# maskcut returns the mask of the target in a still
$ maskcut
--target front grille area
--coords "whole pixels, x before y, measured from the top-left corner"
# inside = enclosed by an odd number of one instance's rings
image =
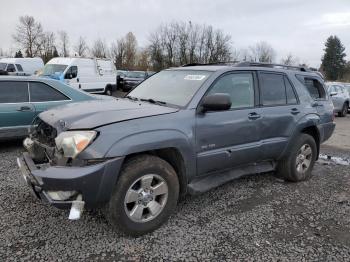
[[[43,121],[38,117],[33,124],[33,127],[31,133],[32,138],[33,138],[39,142],[50,147],[55,147],[55,138],[57,137],[57,133],[56,129]]]

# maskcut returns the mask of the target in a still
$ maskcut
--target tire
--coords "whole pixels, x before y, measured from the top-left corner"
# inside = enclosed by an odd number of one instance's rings
[[[341,117],[345,117],[347,114],[348,108],[348,104],[346,103],[345,102],[342,108],[341,112],[338,112],[338,116]]]
[[[167,162],[155,156],[147,155],[142,155],[129,160],[123,167],[116,185],[114,189],[110,200],[105,209],[107,219],[112,226],[119,231],[123,232],[128,235],[139,236],[150,232],[160,227],[169,217],[176,207],[179,195],[179,183],[177,175],[172,166]],[[144,190],[147,186],[149,190]]]
[[[106,86],[104,94],[110,96],[114,95],[113,94],[112,87],[108,85],[109,86]]]
[[[286,181],[297,182],[307,180],[311,178],[312,174],[312,170],[315,162],[317,158],[317,146],[315,141],[313,137],[307,134],[302,133],[294,142],[292,147],[289,152],[288,156],[287,156],[278,163],[277,172],[277,176],[286,180]],[[309,164],[306,169],[306,165],[309,161]],[[308,154],[310,151],[311,155]]]

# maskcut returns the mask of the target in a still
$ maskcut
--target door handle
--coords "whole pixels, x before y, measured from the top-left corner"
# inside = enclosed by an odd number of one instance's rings
[[[248,119],[253,120],[255,120],[261,118],[261,115],[255,112],[250,113],[248,115]]]
[[[291,110],[291,114],[296,115],[300,113],[299,109],[295,108],[292,108]]]
[[[32,111],[32,108],[28,106],[21,106],[21,107],[16,110],[18,111],[22,111],[20,112],[27,111]]]

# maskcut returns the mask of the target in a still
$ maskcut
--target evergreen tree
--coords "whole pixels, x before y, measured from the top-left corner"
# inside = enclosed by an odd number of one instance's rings
[[[58,57],[59,55],[57,50],[55,46],[54,49],[52,56],[54,59],[54,57]]]
[[[15,58],[23,58],[23,55],[20,49],[19,51],[15,53]]]
[[[322,63],[321,67],[322,69],[325,73],[327,79],[333,81],[341,79],[343,75],[345,69],[346,63],[345,59],[344,59],[346,55],[344,51],[345,51],[345,48],[338,37],[336,36],[330,36],[326,41],[325,46],[326,48],[324,49],[325,53],[322,59]]]

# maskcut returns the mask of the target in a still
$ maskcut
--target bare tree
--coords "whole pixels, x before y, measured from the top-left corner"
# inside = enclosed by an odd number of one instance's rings
[[[137,64],[135,68],[138,70],[146,71],[149,70],[150,64],[149,57],[149,51],[146,49],[142,49],[144,50],[139,51],[137,55]]]
[[[108,48],[105,42],[100,39],[97,39],[94,43],[92,48],[91,51],[92,56],[98,58],[107,58],[109,53],[108,52]]]
[[[259,42],[249,48],[250,50],[250,60],[254,62],[261,62],[272,63],[275,58],[275,52],[271,45],[266,42],[262,41],[263,42]]]
[[[135,35],[131,32],[130,32],[126,34],[125,39],[125,67],[130,70],[134,69],[135,65],[136,65],[137,47],[137,41]]]
[[[81,57],[85,57],[86,53],[88,50],[89,49],[87,44],[85,40],[86,39],[81,36],[80,36],[78,40],[76,45],[74,46],[74,50],[77,54],[77,55]]]
[[[120,38],[122,39],[118,39],[116,44],[113,43],[111,49],[111,54],[114,59],[116,68],[119,69],[127,69],[123,67],[125,66],[125,42],[124,38]]]
[[[162,25],[156,30],[150,34],[149,41],[149,52],[151,63],[156,71],[165,67],[176,66],[189,63],[206,63],[231,60],[231,37],[223,33],[221,30],[215,29],[211,26],[201,25],[189,23],[174,22]]]
[[[281,64],[287,65],[294,66],[299,64],[299,60],[296,56],[295,58],[290,52],[286,57],[281,59]]]
[[[68,57],[69,55],[69,39],[68,35],[66,31],[60,31],[58,32],[59,36],[60,50],[60,55],[64,57]]]
[[[41,56],[45,63],[49,61],[50,59],[54,57],[54,53],[56,49],[55,42],[55,34],[52,32],[46,32],[43,34],[42,41]]]
[[[12,36],[15,42],[19,44],[19,46],[25,50],[28,57],[33,57],[41,54],[40,53],[42,43],[43,29],[40,23],[35,21],[34,17],[30,16],[21,16],[19,19],[19,23],[16,28],[16,33]]]

